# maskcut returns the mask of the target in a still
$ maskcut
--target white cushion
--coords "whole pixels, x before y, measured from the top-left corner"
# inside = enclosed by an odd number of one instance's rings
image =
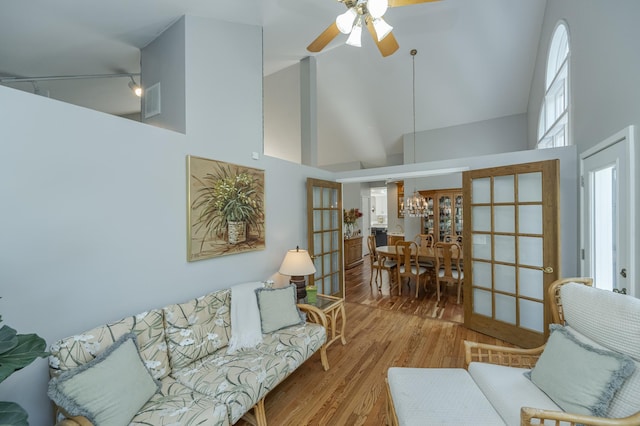
[[[401,368],[393,367],[388,370],[387,376],[392,399],[400,425],[404,426],[445,425],[479,425],[496,426],[505,424],[496,411],[482,393],[466,370],[462,369],[434,368]]]
[[[529,407],[559,411],[563,411],[551,399],[528,379],[522,374],[530,370],[485,363],[473,362],[469,365],[468,371],[474,381],[507,425],[520,425],[520,407]]]
[[[425,267],[421,266],[420,265],[417,269],[416,266],[412,265],[410,269],[411,269],[411,273],[415,275],[421,275],[427,272],[427,270]],[[405,272],[405,267],[401,265],[400,268],[400,272],[403,273]]]
[[[453,269],[451,271],[451,276],[456,279],[458,279],[458,275],[460,274],[460,279],[463,279],[464,277],[464,272],[462,271],[458,272],[460,271]],[[439,271],[439,275],[440,277],[444,277],[445,275],[445,271],[444,269],[440,269]]]
[[[607,348],[631,356],[635,361],[640,361],[640,300],[629,296],[591,287],[576,283],[568,283],[561,287],[560,292],[563,304],[563,310],[566,323],[579,333]]]

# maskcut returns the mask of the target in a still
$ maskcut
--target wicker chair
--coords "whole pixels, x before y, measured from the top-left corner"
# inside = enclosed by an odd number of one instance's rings
[[[466,368],[469,369],[471,363],[496,364],[494,365],[528,369],[533,368],[544,350],[545,346],[531,349],[512,348],[464,341]],[[607,418],[576,414],[555,410],[526,407],[520,407],[520,426],[539,425],[574,426],[580,424],[598,426],[619,426],[640,425],[640,411],[622,418]],[[559,290],[568,283],[579,283],[588,286],[592,286],[592,278],[570,278],[555,281],[550,287],[548,296],[550,301],[553,323],[565,325],[565,309]],[[637,346],[637,320],[640,310],[639,305],[635,300],[626,305],[631,307],[621,318],[628,318],[629,325],[625,325],[623,319],[618,325],[607,324],[609,331],[612,327],[617,330],[630,328]],[[574,302],[571,310],[574,321],[573,325],[593,322],[598,323],[597,319],[592,318],[593,311],[586,312],[581,304]],[[387,382],[388,401],[387,408],[387,416],[391,425],[399,425],[396,409],[391,396],[392,390]],[[638,374],[636,370],[634,382],[628,386],[626,400],[636,404],[640,399],[638,392]],[[600,305],[601,296],[593,292],[591,306]],[[598,318],[607,314],[603,311],[609,309],[610,305],[605,305],[598,314]],[[639,364],[637,349],[631,356]],[[574,296],[581,287],[574,285],[572,289]],[[587,321],[575,319],[579,316],[585,317]],[[452,403],[452,410],[461,409]],[[505,423],[513,424],[516,422],[504,420]],[[569,308],[567,299],[567,314]],[[430,422],[425,418],[425,424]],[[422,369],[426,370],[439,370],[437,369]],[[513,398],[510,394],[507,399]],[[629,311],[634,313],[629,316]],[[617,336],[613,340],[621,338]]]

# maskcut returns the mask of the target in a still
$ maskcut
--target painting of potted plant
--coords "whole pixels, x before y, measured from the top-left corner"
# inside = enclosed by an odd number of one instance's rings
[[[188,161],[189,189],[189,261],[197,260],[247,251],[265,249],[264,234],[264,171],[219,161],[189,156]]]

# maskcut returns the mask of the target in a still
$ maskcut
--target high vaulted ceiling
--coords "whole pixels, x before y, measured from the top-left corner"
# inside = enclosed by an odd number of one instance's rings
[[[342,3],[332,0],[115,0],[96,2],[69,0],[4,1],[0,16],[0,76],[35,77],[40,76],[139,73],[139,51],[181,16],[186,14],[260,26],[264,29],[264,74],[270,75],[311,55],[317,58],[318,92],[318,157],[320,165],[360,161],[367,165],[384,165],[387,156],[402,153],[402,135],[413,131],[413,89],[411,48],[419,50],[415,60],[416,131],[429,130],[526,112],[546,0],[447,0],[389,9],[385,15],[401,48],[394,54],[383,59],[365,30],[362,49],[345,45],[346,36],[341,34],[320,53],[310,54],[305,47],[346,9]],[[9,86],[29,91],[48,92],[54,98],[115,114],[124,114],[139,111],[139,100],[133,96],[121,78],[106,78],[97,80],[43,81],[35,83],[14,83]]]

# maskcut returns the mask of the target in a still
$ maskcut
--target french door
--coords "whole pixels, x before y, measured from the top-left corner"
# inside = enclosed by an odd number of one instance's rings
[[[635,268],[633,264],[633,255],[635,248],[635,236],[633,230],[635,199],[633,157],[633,127],[620,132],[581,154],[581,179],[582,191],[581,202],[582,222],[582,254],[582,275],[594,277],[594,285],[603,289],[638,295],[633,285]]]
[[[313,280],[320,294],[330,295],[344,298],[343,269],[342,208],[342,184],[340,183],[309,178],[307,182],[307,213],[309,252],[313,259],[316,270]]]
[[[472,329],[523,347],[533,347],[541,345],[546,340],[550,318],[547,300],[547,288],[559,275],[559,170],[558,159],[539,162],[463,172],[464,224],[464,310],[465,326]]]

